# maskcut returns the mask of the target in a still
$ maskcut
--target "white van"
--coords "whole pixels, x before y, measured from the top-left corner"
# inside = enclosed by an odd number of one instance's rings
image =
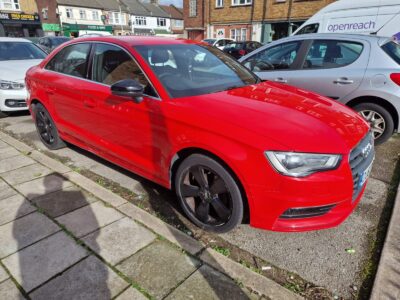
[[[390,37],[400,32],[400,0],[340,0],[329,5],[322,9],[308,20],[292,34],[292,35],[311,33],[352,33],[373,34]]]

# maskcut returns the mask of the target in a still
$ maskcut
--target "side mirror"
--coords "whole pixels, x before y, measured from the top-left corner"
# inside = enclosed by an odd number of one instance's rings
[[[136,80],[128,79],[124,79],[126,80],[122,80],[115,83],[111,86],[111,90],[112,94],[117,96],[128,97],[134,100],[135,103],[139,103],[142,102],[143,98],[143,92],[144,90],[142,86]]]

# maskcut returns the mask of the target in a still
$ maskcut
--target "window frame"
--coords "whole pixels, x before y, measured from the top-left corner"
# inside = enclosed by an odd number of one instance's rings
[[[189,0],[189,17],[197,17],[197,0]]]
[[[74,19],[74,15],[73,10],[72,8],[66,8],[66,15],[67,19]]]
[[[92,10],[92,20],[98,21],[100,19],[99,14],[100,13],[96,10]]]
[[[253,4],[253,0],[231,0],[231,6],[237,7],[238,6],[248,6]],[[242,1],[245,3],[240,3]]]
[[[166,27],[167,25],[166,18],[158,17],[157,20],[157,27]],[[161,24],[164,23],[164,25]]]
[[[224,6],[224,0],[216,0],[215,4],[215,8],[223,8]]]
[[[80,20],[87,20],[87,16],[86,11],[85,9],[79,9],[79,16]],[[84,18],[81,17],[84,16]]]
[[[142,26],[147,26],[147,18],[144,16],[135,16],[135,25]],[[139,23],[144,23],[142,24],[138,24],[138,20],[140,21]]]

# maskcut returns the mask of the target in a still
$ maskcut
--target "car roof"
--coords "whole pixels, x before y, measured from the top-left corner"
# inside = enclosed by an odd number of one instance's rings
[[[0,37],[0,42],[24,42],[33,43],[29,40],[21,38],[7,37]]]
[[[178,44],[205,44],[196,41],[179,38],[162,37],[144,36],[101,36],[97,37],[85,37],[77,39],[80,43],[85,41],[90,42],[114,42],[118,44],[124,44],[127,46],[151,45],[155,45]]]
[[[320,38],[333,39],[337,38],[340,39],[353,39],[374,40],[378,40],[385,37],[383,37],[374,35],[361,34],[343,33],[311,33],[307,34],[295,35],[289,37],[283,38],[277,41],[289,40],[308,39],[317,39],[315,38],[322,39]]]

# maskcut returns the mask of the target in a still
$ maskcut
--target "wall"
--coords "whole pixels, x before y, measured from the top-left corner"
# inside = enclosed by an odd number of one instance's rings
[[[36,0],[38,10],[42,23],[49,23],[58,24],[59,20],[56,13],[57,5],[56,0]],[[46,19],[43,18],[42,11],[43,8],[48,8],[48,18]]]
[[[37,5],[36,4],[35,0],[19,0],[20,5],[21,9],[21,11],[25,13],[30,14],[38,13]]]

